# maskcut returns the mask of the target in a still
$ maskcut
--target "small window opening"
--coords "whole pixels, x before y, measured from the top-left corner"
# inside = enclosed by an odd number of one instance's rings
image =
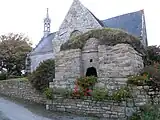
[[[91,62],[94,60],[90,59],[90,63]]]

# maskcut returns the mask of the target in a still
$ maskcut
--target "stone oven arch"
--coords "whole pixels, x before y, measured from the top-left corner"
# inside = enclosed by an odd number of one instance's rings
[[[86,76],[93,76],[97,77],[97,72],[96,68],[92,67],[89,67],[86,72]]]

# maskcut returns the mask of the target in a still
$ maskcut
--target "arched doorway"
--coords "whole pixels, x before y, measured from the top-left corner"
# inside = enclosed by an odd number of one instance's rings
[[[91,67],[87,69],[86,76],[93,76],[97,77],[97,73],[96,68],[92,67]]]

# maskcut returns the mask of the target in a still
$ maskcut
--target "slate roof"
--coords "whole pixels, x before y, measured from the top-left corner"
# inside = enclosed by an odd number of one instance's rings
[[[104,20],[100,20],[96,17],[95,16],[90,10],[88,10],[98,22],[102,27],[104,27],[117,28],[122,29],[127,32],[138,37],[142,36],[141,35],[142,27],[142,16],[144,13],[144,11],[142,10],[138,11],[125,14],[114,17]],[[35,47],[31,53],[31,55],[38,53],[43,53],[51,51],[53,51],[52,41],[54,37],[56,32],[50,34],[46,37],[41,39],[37,46]]]
[[[101,21],[105,27],[117,28],[122,29],[126,31],[131,34],[136,36],[139,37],[141,36],[142,24],[142,20],[143,10],[138,11],[125,14],[111,18],[105,20],[101,20]]]
[[[31,55],[35,54],[40,53],[50,52],[54,50],[53,49],[52,41],[56,33],[55,31],[54,33],[50,33],[47,37],[43,37],[34,49],[32,50]]]

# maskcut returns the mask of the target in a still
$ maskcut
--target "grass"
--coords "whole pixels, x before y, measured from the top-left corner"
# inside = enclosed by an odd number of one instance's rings
[[[27,81],[29,80],[25,77],[21,78],[13,78],[5,80],[0,80],[1,81]]]
[[[143,54],[145,54],[145,51],[142,44],[141,43],[139,38],[129,34],[126,32],[119,29],[108,28],[105,28],[101,29],[97,29],[91,30],[83,34],[73,38],[69,39],[66,43],[62,44],[61,48],[61,52],[62,50],[75,49],[79,49],[77,48],[81,49],[83,48],[86,42],[89,38],[97,38],[99,40],[99,44],[102,45],[106,45],[113,46],[117,44],[123,43],[130,44],[134,49]]]

